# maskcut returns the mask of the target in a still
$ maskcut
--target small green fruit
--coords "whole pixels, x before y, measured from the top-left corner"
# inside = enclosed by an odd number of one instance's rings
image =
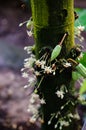
[[[55,60],[58,55],[60,54],[62,46],[61,48],[61,45],[57,45],[53,50],[51,54],[51,61]]]

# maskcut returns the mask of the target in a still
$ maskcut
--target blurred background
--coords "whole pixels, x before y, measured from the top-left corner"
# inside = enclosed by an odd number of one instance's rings
[[[19,24],[29,19],[31,15],[31,11],[30,2],[29,0],[0,0],[0,130],[25,130],[29,129],[31,130],[35,129],[39,130],[37,126],[30,123],[29,120],[29,115],[27,111],[28,103],[29,105],[28,91],[27,91],[22,87],[27,83],[26,79],[22,78],[21,73],[21,71],[20,71],[23,66],[23,62],[27,55],[23,48],[25,46],[34,44],[34,41],[32,37],[28,37],[27,33],[26,32],[26,25],[24,25],[21,27],[19,27]],[[85,11],[86,5],[86,1],[84,0],[75,0],[75,8],[79,8],[77,9],[76,9],[80,15],[80,23],[85,26],[86,26],[86,9]],[[86,33],[85,30],[82,34],[86,40]],[[86,47],[85,40],[84,40],[82,44],[83,45]],[[81,109],[85,110],[85,106]]]

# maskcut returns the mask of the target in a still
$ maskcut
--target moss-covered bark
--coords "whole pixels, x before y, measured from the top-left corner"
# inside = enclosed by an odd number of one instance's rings
[[[51,0],[31,0],[32,12],[34,23],[34,37],[36,42],[36,46],[37,52],[39,51],[41,47],[48,45],[54,47],[60,40],[60,39],[64,33],[64,32],[68,32],[69,34],[69,35],[64,44],[64,54],[66,54],[74,44],[74,13],[73,4],[73,0],[69,1],[71,0],[54,0],[55,1]],[[65,52],[66,50],[66,53]]]
[[[62,48],[61,55],[60,53],[60,58],[64,58],[69,52],[70,50],[74,45],[74,15],[73,0],[31,0],[32,14],[34,26],[34,34],[36,49],[36,55],[37,59],[40,57],[39,52],[41,48],[45,46],[49,46],[53,48],[58,44],[62,37],[65,32],[68,32],[68,36],[67,37],[64,41]],[[56,76],[46,76],[41,84],[40,88],[46,102],[46,104],[42,106],[42,110],[44,119],[44,122],[42,126],[42,130],[53,130],[55,129],[54,126],[57,120],[55,118],[52,122],[51,125],[48,125],[48,122],[51,114],[56,112],[59,111],[62,104],[65,104],[66,100],[62,100],[62,101],[58,98],[57,97],[55,93],[57,88],[59,89],[61,85],[65,85],[67,88],[71,89],[71,69],[66,70]],[[71,122],[71,125],[62,129],[66,130],[73,130],[73,129],[77,130],[73,124]],[[72,111],[75,109],[70,106],[63,111],[63,113],[64,113],[68,111]],[[59,128],[57,129],[59,130]]]

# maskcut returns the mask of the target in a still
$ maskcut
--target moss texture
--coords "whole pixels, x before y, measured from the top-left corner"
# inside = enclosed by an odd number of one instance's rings
[[[60,57],[63,58],[68,54],[70,50],[74,45],[74,15],[73,0],[31,0],[32,14],[34,25],[34,36],[36,47],[36,55],[37,59],[40,57],[39,52],[41,48],[45,46],[49,46],[53,48],[59,43],[62,37],[65,32],[68,32],[68,35],[63,44],[61,53]],[[48,125],[47,121],[48,122],[50,118],[50,114],[55,112],[59,110],[62,104],[65,104],[65,100],[61,102],[61,100],[57,99],[57,97],[55,93],[57,87],[60,88],[60,86],[64,84],[67,88],[72,89],[70,86],[71,82],[71,70],[66,70],[59,74],[58,72],[57,76],[53,77],[51,76],[45,77],[40,87],[41,90],[44,97],[46,101],[46,104],[42,106],[42,110],[44,119],[44,122],[42,126],[42,130],[54,130],[55,128],[53,127],[56,121],[54,119],[51,125]],[[77,130],[73,124],[70,126],[63,129],[66,130],[73,130],[73,129]],[[69,108],[71,112],[72,111],[75,109],[70,107],[65,110],[66,111],[68,111]],[[64,111],[63,113],[65,113]]]
[[[65,32],[68,32],[69,34],[68,38],[65,40],[63,50],[62,52],[65,54],[67,53],[74,44],[74,13],[73,4],[73,0],[66,0],[66,3],[65,0],[60,0],[60,3],[59,0],[42,0],[31,0],[32,12],[33,19],[34,23],[34,36],[36,44],[36,48],[37,54],[41,47],[48,45],[53,47],[57,44],[58,44],[62,36]],[[37,55],[38,57],[38,54]]]

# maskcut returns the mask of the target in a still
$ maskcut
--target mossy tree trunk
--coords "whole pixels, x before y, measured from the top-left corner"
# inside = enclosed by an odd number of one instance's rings
[[[63,43],[62,50],[60,56],[60,58],[64,58],[69,52],[70,50],[74,45],[74,4],[74,0],[31,0],[32,15],[33,19],[34,27],[34,36],[36,48],[36,55],[37,59],[40,57],[39,52],[43,46],[49,46],[53,48],[58,44],[65,32],[68,32],[68,36],[66,38]],[[55,112],[60,111],[60,107],[61,107],[63,103],[64,105],[66,101],[65,99],[61,101],[57,96],[55,93],[56,92],[56,88],[60,88],[61,85],[65,85],[66,87],[71,89],[71,70],[67,70],[66,68],[66,70],[54,77],[50,76],[46,77],[41,84],[41,91],[43,95],[46,102],[46,104],[42,106],[42,110],[44,119],[44,123],[42,125],[42,130],[53,130],[55,129],[54,126],[57,121],[55,118],[49,126],[48,124],[49,119],[50,121],[50,115]],[[73,123],[75,122],[72,122],[70,126],[62,128],[65,130],[73,130],[73,129],[77,130],[77,127],[76,129]],[[66,109],[63,113],[67,112],[68,111],[72,111],[75,109],[70,107]],[[56,129],[60,130],[59,128]]]

